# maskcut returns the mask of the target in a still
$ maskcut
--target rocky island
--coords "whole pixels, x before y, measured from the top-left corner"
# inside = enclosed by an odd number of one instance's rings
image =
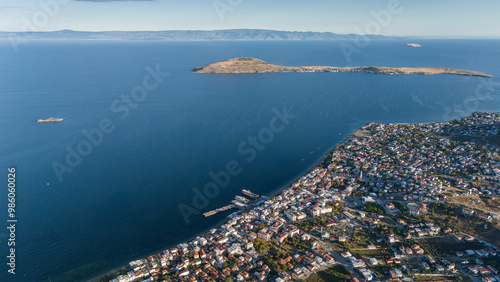
[[[440,67],[419,68],[405,67],[400,67],[396,68],[390,67],[366,66],[358,67],[344,67],[322,66],[301,66],[297,67],[283,66],[272,64],[259,59],[247,57],[239,57],[203,66],[194,68],[192,72],[199,73],[237,74],[242,73],[266,73],[289,72],[352,72],[395,75],[393,74],[418,74],[423,75],[448,74],[487,77],[492,76],[482,73],[473,71]]]

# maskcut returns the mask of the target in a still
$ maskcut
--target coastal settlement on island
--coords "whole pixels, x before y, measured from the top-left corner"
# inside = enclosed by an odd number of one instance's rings
[[[105,281],[287,281],[304,279],[319,271],[326,271],[340,280],[360,281],[402,279],[416,280],[427,275],[449,278],[470,276],[482,282],[500,281],[497,268],[500,254],[499,221],[500,170],[499,143],[500,114],[476,113],[469,117],[455,121],[420,124],[367,124],[330,152],[324,162],[273,198],[261,200],[251,211],[234,214],[225,223],[194,239],[143,259],[135,260]]]

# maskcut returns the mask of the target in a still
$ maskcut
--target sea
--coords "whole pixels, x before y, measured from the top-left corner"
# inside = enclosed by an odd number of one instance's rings
[[[445,121],[467,116],[476,111],[500,112],[500,40],[385,39],[364,42],[344,41],[84,41],[23,41],[16,51],[8,41],[0,41],[0,229],[0,281],[85,281],[111,270],[191,239],[223,222],[233,210],[206,218],[201,214],[226,205],[245,188],[261,195],[271,195],[289,184],[306,172],[326,153],[360,127],[368,123],[416,123]],[[275,64],[291,66],[314,65],[337,66],[445,67],[478,71],[494,76],[490,78],[449,75],[386,75],[351,73],[199,74],[191,72],[193,68],[235,57],[255,57]],[[15,274],[8,273],[11,231],[8,220],[8,171],[15,168],[15,247]],[[38,123],[36,119],[63,118],[62,122]],[[420,48],[403,47],[407,43],[420,43]]]

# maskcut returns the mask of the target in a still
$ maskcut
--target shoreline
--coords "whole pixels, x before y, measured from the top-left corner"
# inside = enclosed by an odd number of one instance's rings
[[[295,177],[293,181],[289,182],[285,185],[270,194],[268,197],[272,198],[279,195],[281,193],[287,188],[304,176],[308,174],[315,169],[324,162],[327,157],[336,149],[336,147],[344,143],[349,140],[358,132],[362,130],[363,129],[359,128],[358,129],[349,134],[349,135],[337,144],[332,147],[324,154],[321,157],[318,161],[314,163],[314,165],[308,168],[305,172],[300,174],[299,176]]]
[[[294,178],[294,180],[285,185],[271,193],[268,197],[272,198],[280,194],[284,190],[289,187],[295,182],[299,180],[302,177],[308,174],[320,165],[328,156],[331,153],[336,149],[336,147],[346,142],[356,135],[356,133],[363,131],[363,127],[368,124],[372,124],[372,121],[360,126],[354,131],[336,145],[332,147],[324,154],[322,156],[316,163],[305,171],[305,172]],[[422,124],[426,124],[441,123],[438,121],[432,121],[430,122],[421,122],[413,123],[409,122],[393,123],[373,123],[374,124],[392,124],[399,125]],[[445,122],[447,121],[440,121]]]
[[[171,243],[170,245],[160,248],[157,250],[149,253],[145,255],[141,255],[134,259],[131,259],[129,262],[136,260],[142,259],[152,255],[154,255],[164,250],[174,246],[178,244],[184,243],[196,238],[202,234],[204,234],[208,231],[212,229],[217,228],[224,224],[228,219],[226,215],[221,221],[215,225],[208,227],[205,230],[195,234],[195,235],[189,237],[181,240],[177,242]],[[115,267],[115,268],[99,275],[89,279],[83,281],[90,282],[96,282],[100,281],[100,279],[109,274],[115,273],[123,268],[128,266],[128,262],[126,265],[123,265],[119,267]]]
[[[380,136],[375,133],[378,129],[377,128],[373,129],[372,126],[383,125],[413,125],[417,126],[421,125],[446,123],[450,121],[433,121],[431,122],[420,122],[410,123],[406,122],[400,123],[373,123],[371,122],[360,125],[346,137],[332,147],[325,153],[311,166],[304,172],[297,176],[292,178],[293,180],[282,186],[276,190],[266,195],[270,195],[267,197],[274,198],[283,193],[283,191],[291,187],[294,182],[298,181],[303,177],[307,175],[322,165],[327,160],[330,155],[338,150],[342,151],[343,149],[338,147],[347,143],[353,142],[353,139],[364,138],[370,136],[375,136],[379,138]],[[195,238],[201,234],[205,234],[209,229],[218,228],[229,220],[227,216],[221,219],[219,223],[193,236],[180,240],[181,242],[186,243],[191,242]],[[114,269],[99,276],[86,281],[98,281],[105,276],[124,268],[125,268],[129,265],[125,265]],[[496,246],[477,235],[472,235],[472,237],[479,238],[483,241],[493,246]],[[402,127],[407,130],[412,130],[412,128],[404,126]],[[466,118],[457,118],[456,120],[461,120]],[[141,257],[142,259],[148,257],[146,255]],[[463,130],[464,124],[460,124]],[[474,114],[469,117],[475,118]],[[498,123],[498,116],[493,118],[497,118]],[[490,116],[486,117],[490,119]],[[385,137],[381,138],[385,140]]]
[[[371,123],[369,122],[360,126],[341,141],[337,144],[332,147],[317,161],[304,172],[297,176],[293,178],[293,180],[288,182],[284,185],[265,196],[272,198],[276,197],[280,194],[286,189],[290,187],[295,182],[315,169],[324,162],[327,157],[340,145],[350,140],[358,133],[362,131],[364,126]],[[159,249],[158,250],[131,260],[131,261],[144,258],[148,256],[156,254],[161,251],[169,248],[178,244],[187,242],[205,233],[209,230],[219,227],[224,224],[228,221],[228,217],[226,215],[220,222],[212,226],[206,228],[205,230],[187,238]],[[97,282],[106,275],[114,273],[120,270],[128,265],[128,264],[113,269],[104,273],[84,281],[91,282]],[[435,121],[430,122],[410,123],[407,122],[397,123],[379,123],[382,124],[427,124],[438,123]]]
[[[304,172],[276,190],[270,193],[268,197],[272,198],[278,195],[291,186],[295,182],[302,177],[308,174],[320,165],[336,148],[338,146],[344,143],[349,140],[358,132],[362,130],[363,125],[351,133],[345,138],[337,144],[330,148],[326,153],[322,155],[320,159],[317,161]],[[228,218],[226,215],[220,222],[215,225],[209,227],[205,230],[192,236],[191,238],[184,239],[177,243],[173,243],[170,245],[160,249],[160,251],[180,243],[184,243],[189,241],[205,233],[209,230],[220,227],[222,225],[227,222]],[[113,269],[92,278],[84,281],[91,282],[97,282],[106,275],[115,273],[128,265],[128,264]],[[138,259],[144,258],[151,255],[159,253],[155,251],[149,254],[141,256]],[[134,259],[130,260],[133,261]]]

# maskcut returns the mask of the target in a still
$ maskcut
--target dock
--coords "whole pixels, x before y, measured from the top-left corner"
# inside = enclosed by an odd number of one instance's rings
[[[232,205],[228,205],[205,213],[202,214],[206,217],[208,217],[214,215],[220,212],[221,212],[235,208],[236,208],[236,206],[231,204]]]
[[[232,204],[204,213],[202,214],[206,217],[208,217],[216,214],[220,212],[226,211],[231,209],[236,208],[243,210],[244,209],[253,201],[258,199],[259,197],[260,196],[248,190],[243,189],[242,192],[243,195],[251,199],[251,200],[248,199],[244,197],[237,195],[236,195],[234,200],[231,201]]]

